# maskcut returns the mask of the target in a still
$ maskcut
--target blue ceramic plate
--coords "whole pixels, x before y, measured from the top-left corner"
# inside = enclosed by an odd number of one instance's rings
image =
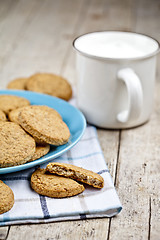
[[[30,101],[32,105],[46,105],[53,108],[58,111],[69,128],[71,134],[70,139],[68,143],[64,145],[56,147],[51,147],[51,149],[49,153],[43,157],[42,157],[37,160],[22,165],[11,167],[4,168],[0,168],[0,174],[3,174],[15,172],[27,169],[46,162],[52,159],[56,158],[64,153],[70,149],[79,141],[83,134],[85,130],[86,126],[86,121],[82,113],[77,109],[71,105],[69,103],[58,98],[47,95],[32,92],[28,91],[6,90],[0,90],[0,94],[4,94],[21,96],[26,98]]]

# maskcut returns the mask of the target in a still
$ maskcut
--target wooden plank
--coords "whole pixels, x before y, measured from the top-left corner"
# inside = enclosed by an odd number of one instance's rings
[[[84,6],[82,1],[70,1],[66,4],[62,1],[45,1],[45,4],[34,2],[34,6],[28,10],[26,15],[21,18],[23,25],[18,22],[17,28],[13,35],[9,34],[9,30],[5,29],[6,35],[4,39],[8,39],[6,44],[11,44],[12,48],[7,49],[4,41],[4,50],[2,56],[6,58],[5,63],[0,61],[1,65],[0,78],[5,80],[3,84],[4,88],[8,80],[21,74],[28,75],[35,71],[41,70],[56,72],[68,77],[71,82],[75,83],[74,56],[71,45],[72,38],[82,33],[89,31],[108,29],[115,29],[128,30],[133,26],[132,30],[145,31],[151,33],[149,29],[155,24],[155,16],[158,24],[158,7],[153,6],[157,1],[147,2],[147,8],[144,1],[136,2],[135,5],[129,1],[90,1],[86,0]],[[158,160],[159,150],[153,143],[157,144],[159,141],[158,129],[159,109],[159,100],[156,110],[158,112],[148,124],[136,129],[125,131],[124,130],[120,136],[118,131],[110,131],[98,130],[101,145],[108,165],[117,185],[118,191],[124,207],[123,212],[117,217],[112,219],[109,224],[109,232],[107,235],[108,225],[108,219],[70,222],[39,225],[15,226],[11,227],[8,239],[13,239],[15,235],[17,239],[22,239],[28,237],[36,239],[73,239],[73,236],[77,236],[76,239],[148,239],[157,239],[159,230],[158,221],[158,202],[157,194],[158,185],[157,180]],[[25,9],[22,3],[21,7],[14,9],[13,13],[2,23],[6,26],[10,23],[17,23],[16,13],[21,9]],[[120,155],[117,164],[117,152],[119,145],[119,135],[121,138]],[[152,25],[149,21],[145,14],[149,14],[152,19]],[[138,154],[141,156],[139,161],[134,162]],[[1,228],[5,233],[7,228]],[[136,15],[137,13],[137,23],[135,23]],[[30,22],[25,21],[30,17]],[[18,38],[18,45],[15,44]],[[64,39],[60,43],[59,39]],[[152,9],[151,12],[146,9]],[[54,41],[51,40],[54,35]],[[150,27],[147,29],[148,23]],[[155,133],[151,136],[151,132]],[[37,12],[36,7],[39,7]],[[0,25],[1,30],[3,25]],[[134,150],[137,149],[137,154]],[[72,15],[70,10],[72,8]]]
[[[70,1],[72,0],[64,1],[52,1],[48,0],[48,1],[43,2],[42,6],[36,12],[34,11],[30,13],[31,20],[27,26],[23,30],[21,34],[22,36],[19,40],[15,48],[10,54],[7,58],[7,62],[4,66],[4,63],[0,73],[0,78],[5,80],[4,81],[2,86],[5,87],[6,83],[13,78],[21,76],[28,76],[34,73],[39,71],[44,72],[53,72],[59,74],[65,54],[69,43],[70,45],[70,40],[66,36],[70,35],[73,31],[77,16],[82,3],[81,1]],[[71,8],[74,14],[70,14],[70,10]],[[41,5],[37,2],[38,6]]]
[[[160,167],[159,156],[160,151],[159,148],[159,143],[160,139],[159,128],[160,110],[159,112],[160,106],[160,101],[159,97],[160,93],[160,77],[159,78],[158,76],[160,76],[160,61],[158,63],[158,72],[156,87],[155,104],[155,106],[153,118],[154,119],[153,126],[153,132],[151,132],[152,136],[152,149],[150,153],[151,158],[147,168],[148,172],[148,185],[150,197],[149,216],[149,229],[148,231],[149,239],[154,240],[155,240],[159,239],[160,233],[160,190],[159,192],[160,186],[160,182],[156,180],[159,178],[159,171]]]
[[[101,25],[102,27],[103,23],[105,27],[104,21],[105,17],[104,8],[105,1],[103,0],[88,0],[84,2],[86,3],[85,4],[81,9],[80,15],[70,40],[70,45],[66,58],[64,59],[63,70],[63,74],[66,78],[71,79],[73,85],[76,86],[76,82],[77,78],[75,68],[75,51],[74,51],[71,43],[73,42],[74,38],[75,38],[80,35],[85,33],[95,31],[101,29]]]
[[[105,130],[98,129],[98,135],[100,143],[104,156],[107,165],[111,175],[113,179],[113,182],[115,182],[115,177],[117,161],[117,156],[119,145],[119,140],[120,132],[117,130],[113,131]]]
[[[135,3],[134,10],[135,12],[137,17],[134,22],[134,30],[137,32],[143,33],[148,35],[156,39],[160,42],[160,24],[159,26],[160,18],[160,1],[158,0],[151,0],[153,1],[147,0],[142,0],[140,1],[136,0],[136,5]],[[158,62],[158,67],[160,63],[160,55],[159,53],[157,58]],[[157,71],[157,79],[159,79],[158,76],[159,73],[160,75],[160,71]]]
[[[35,1],[31,1],[31,3],[27,5],[27,1],[18,1],[16,5],[12,7],[10,7],[10,3],[11,2],[6,2],[6,6],[8,6],[9,4],[9,7],[5,9],[9,9],[8,14],[7,13],[2,22],[2,19],[0,22],[0,32],[1,50],[1,56],[0,60],[2,61],[3,60],[4,62],[4,58],[14,50],[18,42],[22,36],[22,32],[24,31],[24,26],[27,27],[32,18],[31,17],[31,11],[35,12],[36,8],[38,10],[41,5],[36,4],[37,0],[33,0]],[[1,64],[0,68],[3,65]]]
[[[8,15],[9,15],[12,10],[13,12],[13,8],[15,8],[17,6],[18,0],[13,1],[11,0],[4,0],[6,1],[0,0],[0,22],[2,23],[3,20],[4,22],[7,16]]]
[[[34,225],[27,225],[21,226],[21,229],[19,226],[11,227],[10,233],[7,239],[8,240],[22,240],[20,239],[26,240],[31,239],[38,240],[42,240],[46,239],[51,240],[72,240],[74,239],[79,240],[106,239],[107,235],[106,228],[105,229],[106,226],[104,222],[104,219],[99,219],[97,220],[90,220],[76,221],[72,221],[57,223],[44,224]]]
[[[151,240],[155,240],[159,239],[160,234],[160,194],[158,194],[159,196],[155,195],[155,192],[151,198],[150,203],[150,213],[149,230],[149,236]],[[156,189],[160,189],[160,188],[159,184],[156,188]]]
[[[159,202],[160,196],[159,192],[160,186],[159,182],[157,181],[160,167],[159,160],[159,148],[160,134],[159,123],[160,115],[159,111],[160,103],[159,101],[160,87],[157,82],[156,91],[157,91],[155,109],[150,120],[150,122],[138,128],[132,129],[133,130],[122,131],[121,137],[119,161],[117,173],[117,180],[116,184],[120,198],[124,207],[122,214],[116,218],[112,219],[108,239],[120,239],[126,240],[131,239],[151,239],[155,240],[159,239],[160,220],[158,212],[159,212]],[[133,25],[132,30],[155,36],[155,37],[159,39],[159,31],[160,11],[158,7],[158,1],[136,1],[133,11],[133,15],[136,19]],[[158,33],[155,29],[159,29]]]
[[[0,227],[0,240],[5,240],[7,238],[9,230],[9,227]]]
[[[159,161],[159,156],[160,152],[159,148],[160,134],[160,128],[158,125],[160,114],[157,110],[160,108],[158,104],[156,112],[152,116],[150,122],[140,127],[131,130],[123,131],[121,140],[119,164],[118,169],[117,184],[118,192],[124,206],[123,213],[120,217],[112,219],[109,239],[117,239],[119,235],[123,239],[159,239],[154,236],[157,236],[159,231],[159,226],[158,203],[160,196],[159,192],[160,186],[158,180],[160,166]],[[160,93],[160,87],[158,87],[158,93]]]
[[[139,0],[141,1],[136,0],[135,3],[134,7],[136,14],[137,18],[137,22],[135,19],[135,25],[134,27],[137,32],[139,32],[150,35],[155,38],[160,39],[160,29],[159,25],[160,11],[160,1],[158,0],[151,0],[153,1],[147,0]]]

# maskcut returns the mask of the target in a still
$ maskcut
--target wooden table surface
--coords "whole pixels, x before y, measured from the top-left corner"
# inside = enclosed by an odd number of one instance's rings
[[[0,87],[5,88],[7,83],[16,77],[25,76],[29,76],[37,71],[44,72],[51,72],[62,75],[68,79],[73,86],[76,84],[75,63],[75,54],[72,48],[72,41],[78,35],[88,32],[98,30],[115,30],[134,31],[144,33],[156,38],[160,41],[160,0],[49,0],[0,0]],[[156,240],[160,239],[160,216],[159,212],[160,206],[160,185],[159,181],[160,163],[160,83],[160,79],[159,75],[160,71],[160,62],[158,57],[157,72],[157,79],[155,91],[155,104],[154,111],[149,122],[141,127],[128,130],[113,131],[98,129],[98,136],[104,153],[105,159],[114,181],[118,193],[123,206],[123,210],[117,217],[75,221],[71,221],[43,224],[18,225],[9,227],[0,227],[0,239],[15,240],[35,239],[42,240],[64,239],[85,240],[91,239],[102,240],[127,240],[131,239],[138,240],[142,239],[146,240],[149,239]]]

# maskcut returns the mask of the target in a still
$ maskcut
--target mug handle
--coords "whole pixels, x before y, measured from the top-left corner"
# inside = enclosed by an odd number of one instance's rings
[[[141,83],[139,78],[134,71],[130,68],[123,68],[125,69],[120,69],[117,74],[118,79],[124,82],[127,88],[128,93],[128,97],[129,105],[128,110],[125,110],[119,113],[118,112],[117,119],[118,121],[122,123],[126,123],[129,122],[136,120],[140,115],[142,111],[143,103],[143,93]]]

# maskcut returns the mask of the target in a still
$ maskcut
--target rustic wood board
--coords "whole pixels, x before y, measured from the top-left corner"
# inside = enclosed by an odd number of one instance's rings
[[[26,76],[38,71],[52,72],[63,75],[76,87],[75,54],[72,48],[72,42],[75,37],[86,32],[101,30],[115,30],[136,31],[151,35],[160,41],[160,2],[157,0],[139,0],[134,1],[128,0],[58,0],[32,0],[27,1],[23,0],[8,0],[4,1],[0,0],[0,88],[5,88],[8,82],[15,77]],[[123,211],[116,217],[109,219],[109,218],[74,221],[61,222],[46,224],[42,224],[20,225],[0,228],[0,239],[25,239],[88,239],[106,239],[110,240],[123,239],[145,239],[158,240],[160,234],[159,201],[160,197],[159,192],[160,187],[158,179],[159,170],[160,140],[160,100],[159,71],[157,71],[157,78],[155,102],[155,108],[150,121],[141,127],[129,130],[117,131],[113,131],[98,129],[98,135],[103,152],[117,190],[123,205]],[[160,69],[160,61],[158,61],[158,66]]]

